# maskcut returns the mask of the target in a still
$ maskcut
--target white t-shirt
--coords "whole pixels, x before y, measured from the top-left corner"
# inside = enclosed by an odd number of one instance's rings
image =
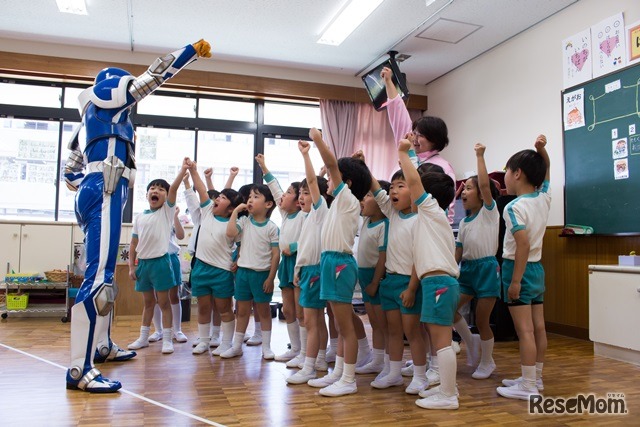
[[[188,252],[193,255],[195,246],[196,238],[198,231],[201,217],[199,195],[192,189],[185,189],[184,194],[186,203],[193,225],[192,233],[189,240],[187,247]]]
[[[300,210],[291,214],[280,208],[280,201],[284,193],[277,180],[273,175],[269,173],[264,178],[273,196],[282,218],[280,229],[279,247],[281,251],[288,249],[293,253],[298,243],[299,238],[306,215],[303,211]]]
[[[226,232],[229,218],[215,216],[213,213],[214,203],[209,199],[200,209],[201,213],[200,218],[200,228],[196,253],[196,257],[200,260],[212,266],[227,270],[231,270],[232,260],[232,253],[234,249],[236,239],[227,237]]]
[[[540,190],[533,193],[525,194],[518,197],[505,206],[503,217],[505,221],[506,229],[503,247],[503,259],[515,260],[516,243],[513,234],[517,231],[522,230],[526,230],[529,240],[530,249],[528,262],[537,262],[541,260],[543,238],[545,232],[550,208],[551,198],[548,192],[550,182],[545,180]]]
[[[380,189],[375,193],[374,197],[381,210],[389,220],[389,228],[385,267],[387,272],[405,275],[411,275],[413,264],[413,247],[412,247],[414,228],[417,218],[417,213],[411,213],[405,214],[393,208],[390,198],[384,190]]]
[[[413,247],[416,272],[419,279],[429,272],[441,271],[455,278],[459,277],[459,268],[455,258],[455,243],[452,229],[445,212],[431,195],[425,192],[415,203],[418,208],[418,217],[414,229]]]
[[[465,218],[460,222],[456,245],[462,248],[462,260],[474,260],[496,255],[498,249],[499,229],[499,221],[500,217],[495,200],[489,207],[483,204],[479,212],[475,215]]]
[[[258,271],[266,271],[271,269],[272,247],[278,247],[279,241],[279,229],[269,218],[265,222],[259,223],[254,220],[252,214],[238,219],[237,226],[241,242],[238,262],[238,266]]]
[[[330,251],[353,254],[353,248],[355,237],[357,233],[358,223],[360,215],[360,203],[345,183],[341,182],[333,192],[334,199],[322,228],[321,237],[321,246],[322,252]]]
[[[167,202],[156,210],[146,210],[141,213],[137,214],[133,221],[132,236],[138,238],[136,249],[138,259],[149,259],[158,258],[168,253],[169,243],[171,235],[172,223],[175,211],[175,205],[171,205]]]
[[[376,266],[378,261],[380,252],[386,251],[388,235],[388,228],[389,222],[387,218],[371,223],[370,217],[365,217],[361,229],[359,237],[357,255],[357,263],[360,268],[371,268]]]
[[[311,210],[306,217],[300,235],[298,243],[298,251],[295,268],[295,274],[298,275],[301,267],[305,266],[316,265],[320,264],[321,246],[321,233],[323,224],[329,211],[326,201],[324,197],[320,197],[317,204],[313,205]]]

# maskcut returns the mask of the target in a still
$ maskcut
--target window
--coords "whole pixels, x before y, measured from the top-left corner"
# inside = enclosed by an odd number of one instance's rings
[[[79,105],[78,98],[80,94],[85,88],[79,88],[69,87],[64,89],[64,100],[63,104],[64,108],[78,109]]]
[[[319,106],[312,106],[288,104],[266,102],[264,106],[264,123],[267,125],[274,125],[295,127],[310,128],[314,127],[321,128],[321,118]]]
[[[137,112],[140,114],[177,117],[192,118],[196,118],[196,99],[183,97],[155,95],[151,95],[141,100],[137,105]]]
[[[67,148],[68,144],[72,137],[74,132],[81,123],[75,122],[65,122],[62,135],[62,149],[60,153],[60,180],[58,200],[58,220],[72,222],[76,220],[75,213],[75,197],[76,193],[67,188],[64,178],[64,169],[70,150]],[[79,140],[82,146],[85,139],[85,129],[81,128],[79,136]]]
[[[10,119],[0,118],[0,181],[0,213],[2,217],[13,219],[46,220],[55,220],[56,173],[58,158],[59,122]]]
[[[255,103],[251,102],[247,102],[207,99],[200,99],[199,104],[199,110],[198,117],[203,118],[252,122],[255,120]]]
[[[62,88],[58,87],[44,86],[36,85],[18,84],[0,83],[0,104],[60,108],[62,95]]]
[[[213,167],[213,182],[215,189],[222,190],[229,176],[229,169],[234,166],[239,168],[239,172],[234,181],[232,187],[237,190],[243,185],[253,183],[254,136],[250,134],[199,131],[198,138],[198,150],[197,154],[198,168],[202,178],[205,168]]]

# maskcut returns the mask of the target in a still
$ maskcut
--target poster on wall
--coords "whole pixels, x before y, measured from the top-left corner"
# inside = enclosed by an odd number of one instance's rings
[[[584,107],[584,88],[580,89],[563,95],[563,109],[564,127],[565,131],[578,128],[585,126]]]
[[[593,79],[622,68],[626,65],[626,49],[623,13],[619,13],[606,19],[591,27],[592,54]]]
[[[627,26],[626,27],[626,38],[625,42],[627,47],[627,65],[631,65],[640,62],[640,21],[637,21]]]
[[[589,80],[592,78],[591,39],[591,33],[589,28],[562,41],[563,61],[563,88],[574,86]]]

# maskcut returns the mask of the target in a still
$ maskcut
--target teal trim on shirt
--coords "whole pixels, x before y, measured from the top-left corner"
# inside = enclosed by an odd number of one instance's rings
[[[263,179],[268,183],[274,180],[275,180],[275,178],[272,173],[269,172],[263,176]]]
[[[426,192],[424,192],[415,202],[416,205],[419,205],[425,201],[428,196],[428,193]]]
[[[410,212],[406,214],[405,215],[402,211],[398,211],[399,217],[402,219],[408,219],[416,215],[418,214],[415,212]]]
[[[256,221],[253,216],[250,216],[249,218],[252,224],[259,227],[263,227],[267,225],[268,224],[270,220],[268,219],[261,223]]]
[[[380,191],[383,191],[383,188],[379,187],[381,188],[379,188],[374,192],[373,193],[374,197],[378,195],[376,194],[379,194]]]
[[[485,204],[483,205],[486,209],[491,211],[492,210],[497,206],[496,202],[493,198],[492,200],[492,204],[488,206]]]
[[[132,233],[132,238],[138,238],[138,235],[134,233],[133,235]]]
[[[462,242],[456,241],[455,244],[456,247],[458,247],[462,248],[463,246]]]
[[[296,211],[295,213],[287,214],[287,219],[293,219],[302,211],[298,210],[300,211]]]
[[[470,215],[464,218],[463,222],[467,223],[472,221],[479,215],[480,211],[477,212],[477,213]]]
[[[211,199],[207,199],[206,201],[200,204],[200,207],[203,208],[207,206],[211,203],[212,203]]]
[[[269,246],[273,247],[277,247],[279,246],[279,242],[273,242],[269,244],[271,245]]]
[[[332,194],[335,198],[342,190],[345,186],[346,185],[342,180],[339,185],[336,187],[332,193]]]
[[[312,205],[315,210],[319,209],[320,205],[321,207],[322,201],[322,197],[321,195],[317,202]]]
[[[214,218],[219,221],[222,222],[228,222],[229,220],[229,218],[228,217],[224,217],[216,215],[214,215]]]

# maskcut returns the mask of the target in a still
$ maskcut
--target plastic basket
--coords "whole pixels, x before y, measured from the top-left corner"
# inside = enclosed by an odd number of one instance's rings
[[[66,282],[68,273],[64,270],[55,270],[51,271],[45,271],[45,275],[48,281],[53,282]]]
[[[26,309],[28,304],[29,294],[25,293],[26,294],[7,294],[6,301],[6,306],[8,310],[22,310]]]

